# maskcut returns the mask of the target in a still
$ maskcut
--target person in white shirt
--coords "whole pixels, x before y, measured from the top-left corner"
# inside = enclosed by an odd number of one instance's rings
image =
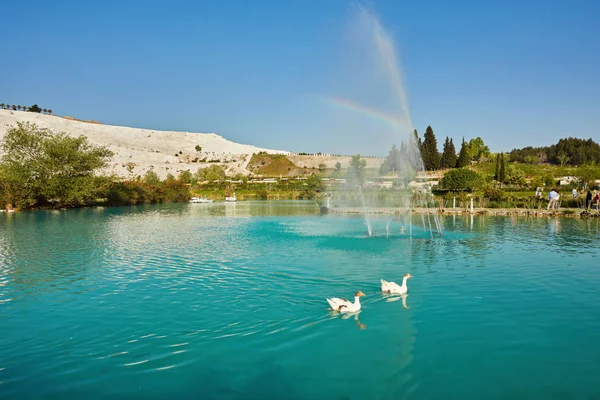
[[[551,208],[555,209],[558,208],[558,201],[560,197],[560,195],[553,189],[549,192],[548,197],[548,199],[549,201],[547,209],[549,210]]]

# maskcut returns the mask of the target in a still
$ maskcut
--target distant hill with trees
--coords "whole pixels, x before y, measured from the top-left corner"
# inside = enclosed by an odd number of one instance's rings
[[[565,139],[561,139],[554,145],[543,147],[533,147],[529,146],[521,149],[514,149],[509,153],[510,161],[531,164],[541,164],[548,163],[561,166],[568,165],[575,165],[600,164],[600,145],[590,138],[588,140],[570,137]]]

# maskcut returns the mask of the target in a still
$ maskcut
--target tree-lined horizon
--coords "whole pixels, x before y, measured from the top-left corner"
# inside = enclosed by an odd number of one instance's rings
[[[2,103],[0,103],[0,109],[10,110],[15,111],[23,111],[39,113],[47,114],[51,115],[53,112],[51,109],[41,108],[36,104],[34,104],[30,106],[14,105]]]

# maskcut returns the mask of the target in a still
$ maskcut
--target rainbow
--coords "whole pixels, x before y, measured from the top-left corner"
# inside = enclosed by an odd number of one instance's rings
[[[325,103],[344,109],[358,112],[373,119],[387,124],[395,128],[406,128],[406,125],[403,121],[392,116],[384,113],[376,109],[359,104],[346,99],[333,97],[321,97],[321,100]]]

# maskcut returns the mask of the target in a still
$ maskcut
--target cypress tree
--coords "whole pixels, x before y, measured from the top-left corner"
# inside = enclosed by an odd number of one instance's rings
[[[468,146],[463,137],[461,148],[458,159],[456,164],[457,168],[461,168],[467,166],[469,163]]]
[[[443,149],[443,153],[441,159],[441,168],[454,168],[457,163],[457,157],[455,148],[452,139],[446,137]]]
[[[500,153],[500,164],[499,175],[499,179],[498,179],[501,184],[505,182],[506,178],[505,171],[504,154],[502,153]]]
[[[432,170],[439,169],[440,165],[440,156],[437,149],[437,141],[431,126],[428,126],[424,135],[424,140],[422,146],[422,156],[424,164],[426,170]]]
[[[496,161],[494,179],[497,181],[499,181],[500,162],[500,154],[497,154]]]

